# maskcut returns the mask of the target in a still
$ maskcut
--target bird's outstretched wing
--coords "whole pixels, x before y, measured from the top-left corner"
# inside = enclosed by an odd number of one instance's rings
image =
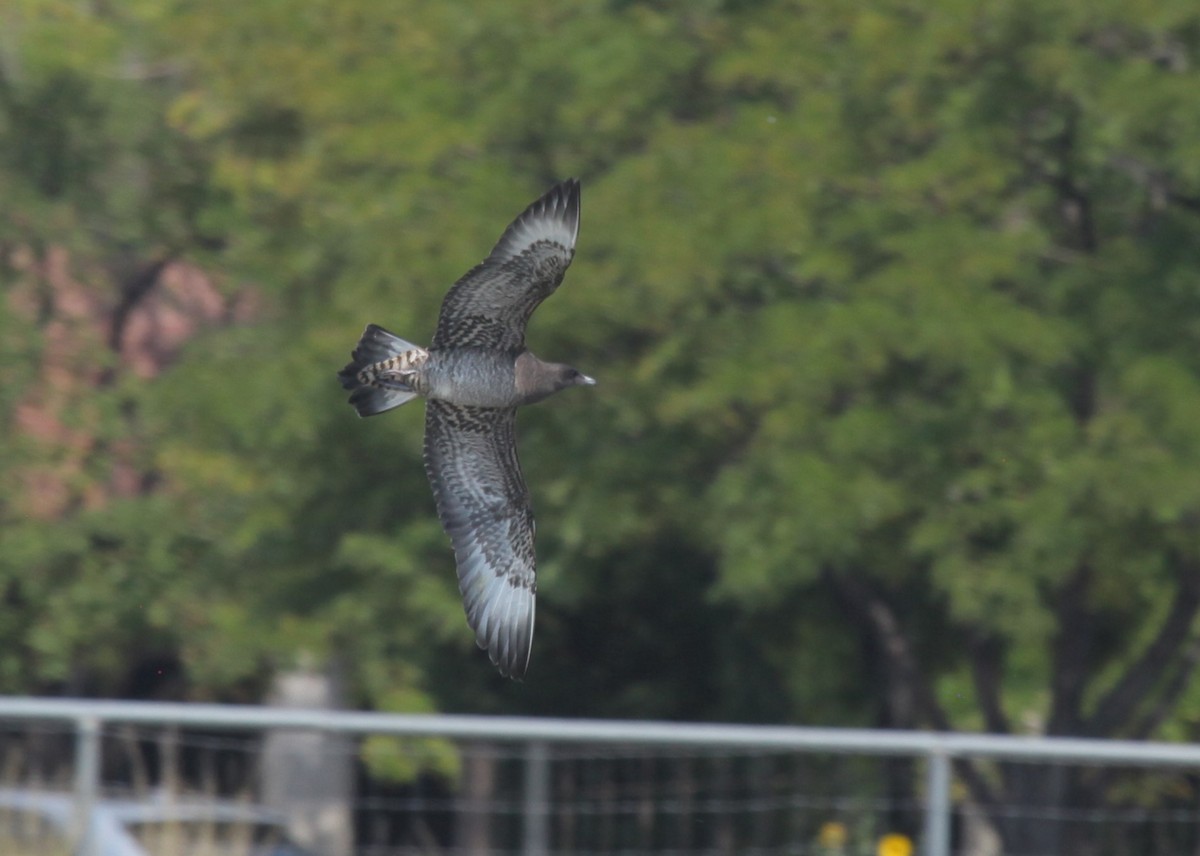
[[[532,204],[510,224],[488,257],[465,275],[450,289],[443,301],[432,348],[473,346],[513,351],[523,348],[527,322],[536,307],[558,287],[573,257],[580,219],[580,182],[570,178],[554,187]]]
[[[533,512],[517,456],[515,430],[515,410],[466,407],[429,399],[426,410],[425,464],[440,519],[454,547],[460,589],[470,626],[474,629],[478,645],[485,649],[502,674],[519,680],[527,669],[532,641],[536,595]]]

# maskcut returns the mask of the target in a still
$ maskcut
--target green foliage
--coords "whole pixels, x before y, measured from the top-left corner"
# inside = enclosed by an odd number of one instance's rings
[[[60,243],[99,268],[117,251],[195,260],[231,288],[251,284],[260,306],[255,322],[200,337],[164,377],[112,390],[104,436],[133,431],[158,481],[150,495],[43,525],[3,515],[3,580],[22,607],[5,613],[4,688],[32,688],[78,667],[113,682],[122,655],[145,632],[184,658],[195,695],[228,693],[302,650],[351,662],[357,701],[381,707],[869,723],[887,718],[884,668],[872,659],[872,628],[838,581],[860,581],[892,610],[951,725],[980,726],[971,690],[980,639],[1002,651],[1000,711],[1012,722],[1045,721],[1052,714],[1056,668],[1083,672],[1080,722],[1155,636],[1200,559],[1193,528],[1200,508],[1200,242],[1199,16],[1190,3],[810,4],[782,1],[696,4],[487,2],[473,6],[413,1],[399,13],[367,0],[191,3],[140,0],[116,16],[28,0],[19,5],[20,52],[3,40],[0,242],[7,252]],[[342,403],[333,375],[368,320],[424,342],[448,284],[488,250],[504,223],[556,177],[584,176],[583,231],[566,286],[533,319],[530,346],[599,376],[594,393],[564,395],[521,415],[522,451],[539,516],[539,631],[528,685],[503,684],[474,651],[420,462],[421,405],[361,422]],[[1,320],[0,399],[8,416],[27,393],[43,344],[37,330]],[[1078,598],[1095,640],[1072,662],[1056,659],[1072,585],[1087,577]],[[5,420],[6,488],[37,458]],[[1183,735],[1191,722],[1183,712],[1158,724]]]
[[[420,774],[432,772],[451,780],[457,779],[462,773],[462,760],[453,741],[440,738],[405,738],[382,735],[371,735],[364,740],[360,751],[362,759],[374,776],[394,782],[413,782]],[[385,708],[413,713],[435,713],[428,699],[422,695],[405,690],[392,691],[385,694],[380,704]]]

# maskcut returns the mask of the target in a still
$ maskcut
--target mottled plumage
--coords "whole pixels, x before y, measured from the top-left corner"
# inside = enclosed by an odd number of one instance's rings
[[[569,180],[554,188],[526,209],[505,231],[487,258],[458,281],[444,297],[432,348],[477,346],[502,351],[523,350],[526,325],[536,307],[558,287],[572,259],[579,226],[580,186],[578,180]]]
[[[568,179],[534,202],[508,227],[488,257],[459,280],[445,296],[430,349],[423,349],[370,324],[339,377],[360,416],[382,413],[421,395],[427,397],[424,458],[439,517],[453,545],[464,607],[478,642],[503,674],[517,679],[525,674],[531,649],[536,599],[534,521],[529,495],[518,461],[515,432],[516,407],[539,400],[567,386],[594,384],[594,380],[567,365],[542,361],[524,347],[525,327],[535,308],[558,287],[572,259],[579,225],[580,184]]]

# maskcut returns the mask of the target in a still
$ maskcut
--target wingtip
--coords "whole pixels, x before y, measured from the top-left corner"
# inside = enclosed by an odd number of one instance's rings
[[[531,656],[536,595],[529,595],[526,612],[523,590],[514,588],[509,597],[503,617],[497,615],[493,617],[493,630],[486,642],[486,648],[489,658],[499,671],[502,676],[521,683],[527,671]],[[515,605],[517,615],[513,615],[511,610]]]
[[[571,244],[573,245],[578,236],[581,210],[581,180],[575,177],[570,177],[553,186],[529,207],[528,211],[536,216],[553,218],[564,223],[571,235]]]
[[[496,657],[489,651],[489,658],[501,676],[518,683],[523,683],[527,671],[529,660],[528,656],[522,659],[505,660],[501,657]]]
[[[558,191],[563,211],[564,220],[568,223],[573,235],[572,244],[577,239],[579,230],[581,206],[581,180],[575,177],[571,177],[561,182],[551,192]]]
[[[568,200],[573,200],[576,204],[581,194],[581,180],[577,177],[568,177],[554,187],[567,196]]]
[[[489,659],[502,676],[518,681],[524,678],[530,662],[536,609],[536,594],[526,587],[513,585],[501,577],[494,577],[486,584],[476,583],[478,578],[468,572],[464,577],[460,576],[460,587],[469,624],[475,632],[477,646],[485,651]]]
[[[489,258],[507,257],[521,253],[532,243],[543,240],[554,241],[572,251],[579,235],[581,203],[581,181],[577,178],[569,178],[553,186],[534,201],[509,225],[494,248]]]

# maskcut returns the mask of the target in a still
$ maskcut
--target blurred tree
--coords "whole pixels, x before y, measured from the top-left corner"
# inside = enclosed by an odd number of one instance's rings
[[[209,181],[205,159],[191,143],[164,123],[167,95],[156,71],[135,60],[136,42],[129,20],[76,7],[33,0],[0,7],[0,217],[0,282],[3,288],[0,339],[0,430],[5,450],[0,466],[0,687],[5,691],[123,692],[145,658],[174,662],[178,635],[191,593],[184,574],[200,543],[173,525],[174,513],[159,486],[140,406],[146,383],[174,359],[184,341],[202,327],[220,324],[240,314],[230,292],[194,265],[220,243],[201,219],[219,207],[220,191]]]
[[[143,580],[159,580],[163,638],[186,662],[194,693],[224,692],[299,648],[344,655],[362,702],[387,707],[829,722],[1064,734],[1187,737],[1194,733],[1200,441],[1200,300],[1199,13],[1187,2],[1057,4],[716,2],[688,6],[591,0],[562,8],[526,0],[474,4],[405,3],[401,14],[368,0],[290,4],[140,0],[119,18],[50,19],[59,7],[26,0],[20,55],[4,40],[4,127],[35,121],[55,129],[48,146],[5,135],[0,191],[19,201],[1,223],[10,280],[44,248],[88,240],[71,258],[103,258],[112,246],[136,247],[134,272],[171,259],[199,262],[221,282],[255,283],[255,323],[202,336],[163,379],[122,390],[137,416],[115,407],[117,434],[133,426],[153,484],[127,500],[69,520],[86,535],[103,518]],[[332,378],[365,321],[427,339],[442,295],[526,200],[568,173],[585,180],[580,250],[563,292],[540,309],[529,334],[535,350],[567,358],[601,378],[595,395],[567,396],[522,415],[522,447],[540,522],[540,622],[529,684],[507,685],[470,655],[472,647],[420,464],[420,406],[363,423],[353,418]],[[3,559],[7,581],[52,565],[100,592],[87,606],[122,616],[137,589],[79,569],[105,553],[40,534]],[[963,769],[975,801],[1101,799],[1105,780],[1036,776],[1018,769]],[[44,342],[37,325],[4,323],[6,415],[24,399]],[[1049,826],[1005,830],[1013,850],[1070,851]],[[55,53],[48,35],[98,27],[88,54]],[[165,182],[121,182],[111,165],[132,163]],[[19,651],[36,635],[20,621],[4,632]],[[11,511],[4,534],[31,531]]]
[[[771,10],[720,67],[745,90],[766,92],[759,163],[791,163],[798,180],[786,186],[802,202],[788,255],[768,267],[769,247],[749,256],[781,290],[760,303],[720,301],[706,335],[723,346],[708,350],[695,384],[675,390],[689,420],[714,411],[748,414],[748,439],[707,492],[725,597],[770,615],[782,593],[821,586],[835,593],[863,642],[883,724],[1130,737],[1179,732],[1198,650],[1193,621],[1200,601],[1197,350],[1197,172],[1192,159],[1200,112],[1187,94],[1196,84],[1197,12],[1183,5],[994,7],[942,2],[935,8]],[[1012,765],[996,783],[975,769],[965,770],[975,799],[1053,805],[1072,799],[1097,805],[1108,782]],[[1084,844],[1056,840],[1058,825],[1022,822],[1004,830],[1016,852],[1071,852]],[[693,139],[694,160],[734,148],[709,134]],[[813,69],[785,61],[798,43]],[[793,122],[806,126],[786,137],[776,136]]]

